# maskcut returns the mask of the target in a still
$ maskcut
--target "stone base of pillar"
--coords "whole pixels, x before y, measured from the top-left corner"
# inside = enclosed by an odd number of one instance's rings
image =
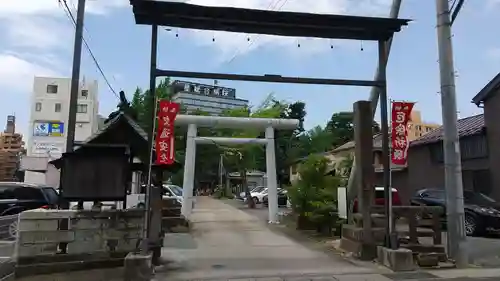
[[[124,281],[150,281],[152,277],[153,273],[152,259],[153,255],[151,254],[145,255],[138,253],[129,253],[126,257],[124,261]]]

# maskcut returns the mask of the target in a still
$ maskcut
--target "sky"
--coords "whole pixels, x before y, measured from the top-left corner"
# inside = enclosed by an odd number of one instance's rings
[[[179,29],[168,30],[161,28],[159,34],[158,68],[193,71],[257,74],[277,74],[289,76],[359,79],[373,79],[377,61],[376,44],[368,42],[279,37]],[[6,122],[6,114],[16,114],[18,131],[28,135],[30,101],[34,76],[71,77],[74,28],[58,0],[0,0],[0,7],[0,114],[0,127]],[[404,0],[400,16],[413,21],[395,36],[387,70],[389,99],[414,101],[424,120],[441,124],[435,0]],[[150,44],[150,27],[135,24],[131,6],[127,0],[87,0],[84,35],[115,92],[124,90],[130,97],[136,87],[147,88],[149,84]],[[467,0],[453,28],[453,38],[459,118],[483,112],[471,103],[471,99],[500,71],[500,36],[495,36],[499,24],[500,0]],[[307,115],[305,125],[308,129],[318,125],[324,126],[334,112],[351,111],[354,101],[368,99],[370,88],[220,81],[219,85],[236,88],[236,95],[257,105],[271,93],[278,99],[289,102],[302,101],[306,103]],[[369,16],[388,16],[392,0],[185,0],[191,4],[245,7],[249,8]],[[107,86],[85,48],[82,55],[82,77],[99,80],[100,113],[105,116],[115,109],[118,99]],[[67,0],[70,7],[75,8],[77,0]],[[213,81],[200,81],[209,84]]]

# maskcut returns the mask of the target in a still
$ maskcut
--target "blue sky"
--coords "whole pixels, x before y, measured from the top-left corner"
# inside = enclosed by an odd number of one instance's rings
[[[375,43],[298,39],[175,29],[171,31],[160,30],[158,67],[182,70],[263,74],[279,74],[293,76],[372,79],[376,64],[377,53]],[[0,82],[2,101],[0,105],[0,123],[3,127],[5,115],[15,113],[18,119],[18,128],[23,133],[28,134],[29,102],[34,75],[53,75],[70,77],[73,40],[72,26],[56,0],[5,0],[0,2]],[[425,120],[432,122],[441,122],[437,53],[435,0],[404,0],[400,17],[415,20],[395,37],[388,68],[388,94],[391,99],[415,101]],[[131,94],[136,87],[148,88],[149,72],[150,27],[135,25],[131,8],[126,0],[88,0],[85,35],[116,92],[122,89]],[[471,98],[500,70],[500,37],[496,36],[495,26],[499,26],[500,0],[468,0],[454,27],[454,44],[459,118],[483,112],[470,103]],[[325,124],[334,112],[352,110],[352,102],[368,98],[369,88],[280,84],[221,81],[221,85],[237,88],[237,97],[248,99],[255,105],[272,92],[276,98],[292,102],[299,100],[307,103],[306,128]],[[391,0],[191,0],[192,4],[223,5],[313,12],[387,16]],[[116,105],[117,99],[107,87],[85,49],[83,55],[82,75],[99,80],[100,112],[106,116]],[[71,7],[77,0],[68,0]]]

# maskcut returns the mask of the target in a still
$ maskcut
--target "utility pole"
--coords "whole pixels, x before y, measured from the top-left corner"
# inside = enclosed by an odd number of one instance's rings
[[[72,152],[74,148],[75,134],[76,119],[78,98],[79,86],[80,88],[79,82],[81,63],[81,59],[83,36],[84,19],[85,7],[85,0],[78,0],[78,6],[76,22],[74,45],[73,60],[71,83],[69,106],[69,111],[68,122],[66,126],[67,134],[66,144],[66,148],[65,152]]]
[[[436,0],[437,18],[437,30],[439,54],[441,93],[443,127],[444,131],[443,140],[446,196],[447,228],[447,239],[448,253],[451,258],[455,260],[457,268],[465,268],[468,264],[468,260],[466,248],[466,238],[464,226],[464,213],[463,190],[460,146],[457,127],[457,110],[455,84],[455,74],[453,58],[450,10],[448,0]]]

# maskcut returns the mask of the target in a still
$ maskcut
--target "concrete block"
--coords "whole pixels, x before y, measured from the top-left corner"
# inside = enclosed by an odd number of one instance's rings
[[[34,220],[55,219],[62,219],[74,217],[76,216],[76,211],[72,210],[54,210],[34,209],[36,210],[31,210],[22,212],[20,215],[21,220],[25,219],[30,220]]]
[[[344,224],[343,226],[342,224],[342,237],[345,237],[352,240],[359,241],[363,241],[363,228],[348,224]],[[381,242],[383,242],[385,238],[385,229],[383,228],[372,228],[372,236],[374,240],[376,243]]]
[[[136,253],[130,253],[125,257],[124,264],[124,281],[150,281],[152,277],[153,270],[152,263],[152,254],[144,255]]]
[[[378,262],[396,272],[401,271],[410,271],[415,270],[415,264],[413,258],[413,253],[411,250],[402,248],[393,250],[382,246],[377,246],[377,254]]]
[[[25,219],[21,219],[19,222],[18,227],[18,231],[57,231],[58,229],[59,224],[59,220],[54,219],[38,220]]]
[[[439,265],[440,259],[440,255],[436,253],[419,253],[416,257],[417,264],[421,267],[434,267]]]
[[[139,218],[128,218],[125,220],[118,222],[115,228],[118,229],[138,228],[142,228],[142,227],[144,223],[144,219],[141,217]]]
[[[133,238],[135,239],[120,240],[118,243],[117,247],[117,251],[135,251],[139,247],[141,240],[140,238]]]
[[[137,228],[133,228],[135,229],[120,230],[114,229],[109,229],[103,230],[102,235],[103,239],[121,239],[140,238],[141,236],[141,229]]]
[[[81,229],[75,230],[76,229],[73,230],[74,234],[74,242],[79,242],[98,241],[102,241],[103,239],[102,231],[98,230],[88,229]]]
[[[79,219],[75,218],[70,220],[70,229],[81,230],[79,229],[85,230],[90,229],[97,230],[107,228],[109,227],[109,221],[106,219]]]
[[[75,236],[73,231],[65,231],[59,230],[61,231],[43,231],[23,232],[19,232],[19,242],[21,245],[26,244],[45,244],[50,243],[71,242],[75,240]]]
[[[67,253],[70,254],[79,254],[97,252],[101,251],[105,251],[106,249],[104,242],[105,241],[99,240],[95,240],[97,241],[82,241],[70,243],[67,246]]]
[[[370,261],[376,258],[377,256],[377,246],[374,244],[370,245],[362,242],[353,240],[346,238],[342,237],[340,244],[340,248],[345,251],[348,252],[352,253],[354,257],[363,260]]]
[[[48,243],[46,244],[36,244],[18,245],[17,252],[18,257],[30,257],[42,255],[52,255],[57,253],[58,247],[58,243]]]

